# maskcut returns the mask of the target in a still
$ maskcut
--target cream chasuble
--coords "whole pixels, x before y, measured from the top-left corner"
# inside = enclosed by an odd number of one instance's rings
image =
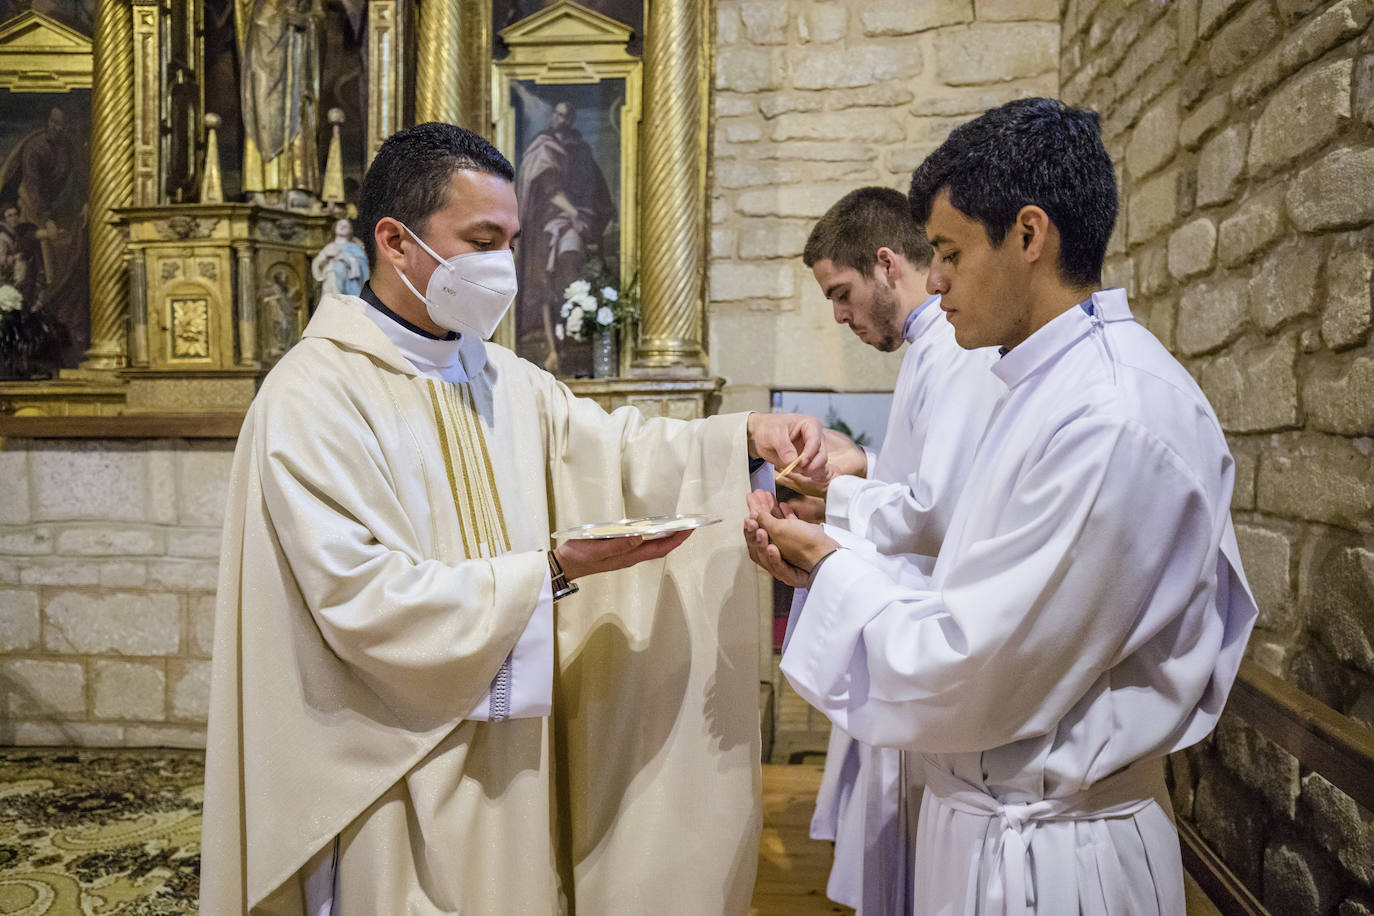
[[[218,595],[207,762],[201,903],[203,913],[302,913],[302,875],[339,841],[337,913],[389,913],[744,913],[752,890],[758,826],[757,581],[737,535],[748,485],[744,415],[683,422],[602,410],[499,346],[464,341],[463,366],[470,381],[459,386],[422,378],[366,316],[360,298],[325,298],[300,342],[269,375],[245,422],[232,472]],[[676,512],[711,512],[726,522],[697,532],[667,559],[583,580],[581,593],[558,603],[552,717],[483,722],[467,719],[521,638],[546,584],[548,531],[590,520]]]

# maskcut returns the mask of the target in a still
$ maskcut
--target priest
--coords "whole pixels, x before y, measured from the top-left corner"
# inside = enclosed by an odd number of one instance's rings
[[[738,514],[746,496],[750,456],[818,470],[826,459],[818,423],[807,418],[754,414],[687,422],[646,418],[630,407],[608,414],[510,352],[486,342],[516,293],[512,247],[520,231],[511,165],[484,139],[452,125],[426,124],[401,131],[382,144],[363,182],[359,219],[374,278],[361,297],[325,296],[299,343],[269,375],[246,417],[232,469],[217,601],[205,796],[201,908],[211,914],[744,913],[752,887],[759,817],[755,575],[725,526],[658,540],[571,541],[549,550],[550,531],[585,522],[671,513]]]
[[[1000,346],[1004,352],[993,371],[1008,388],[983,437],[933,567],[881,555],[860,540],[844,547],[817,526],[778,516],[770,494],[755,492],[745,530],[755,559],[778,574],[807,574],[811,587],[784,654],[781,668],[799,693],[859,740],[921,753],[926,781],[914,860],[914,914],[1178,914],[1185,910],[1179,848],[1163,774],[1163,757],[1197,742],[1216,725],[1257,613],[1239,559],[1229,512],[1235,467],[1215,415],[1189,373],[1131,315],[1124,291],[1100,289],[1101,268],[1116,214],[1116,182],[1095,115],[1046,98],[1009,102],[960,127],[914,172],[909,199],[936,252],[929,281],[963,347]]]
[[[996,350],[964,350],[939,307],[940,296],[925,293],[932,252],[902,193],[886,187],[864,187],[846,194],[813,226],[802,257],[832,307],[834,318],[872,348],[886,353],[907,345],[894,391],[885,438],[876,456],[830,431],[826,478],[818,482],[792,477],[781,480],[808,494],[824,497],[824,522],[873,541],[883,553],[937,554],[984,426],[1005,387],[990,371]],[[909,907],[910,853],[923,786],[919,760],[909,761],[900,749],[871,747],[853,739],[836,725],[831,732],[823,777],[811,826],[811,836],[836,844],[826,895],[868,916],[905,913]]]

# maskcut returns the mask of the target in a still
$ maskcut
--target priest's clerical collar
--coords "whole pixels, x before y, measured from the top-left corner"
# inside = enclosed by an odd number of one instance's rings
[[[426,332],[401,318],[381,304],[372,290],[365,285],[359,296],[370,306],[364,313],[376,325],[420,375],[454,383],[469,381],[470,376],[463,363],[465,345],[473,343],[456,332],[442,338]],[[473,354],[468,354],[470,364],[480,369],[480,363],[473,361]],[[481,341],[475,341],[478,351],[482,350]]]
[[[460,335],[456,332],[450,331],[444,336],[435,335],[413,324],[393,311],[380,300],[370,286],[370,283],[365,283],[360,293],[360,297],[371,306],[390,318],[411,332],[429,339],[449,341],[458,339]]]

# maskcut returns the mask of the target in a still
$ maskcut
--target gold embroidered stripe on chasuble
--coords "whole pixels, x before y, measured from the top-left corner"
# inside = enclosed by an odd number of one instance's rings
[[[484,431],[473,398],[470,385],[466,383],[454,384],[429,380],[430,392],[447,475],[459,518],[465,555],[470,558],[498,556],[511,550],[510,543]]]

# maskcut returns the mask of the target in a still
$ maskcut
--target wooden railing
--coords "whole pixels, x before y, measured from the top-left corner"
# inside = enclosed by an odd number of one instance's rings
[[[1339,713],[1247,660],[1242,665],[1226,708],[1300,761],[1301,765],[1323,777],[1363,807],[1374,811],[1374,731]],[[1184,866],[1224,916],[1268,916],[1268,911],[1209,846],[1189,823],[1178,822]]]

